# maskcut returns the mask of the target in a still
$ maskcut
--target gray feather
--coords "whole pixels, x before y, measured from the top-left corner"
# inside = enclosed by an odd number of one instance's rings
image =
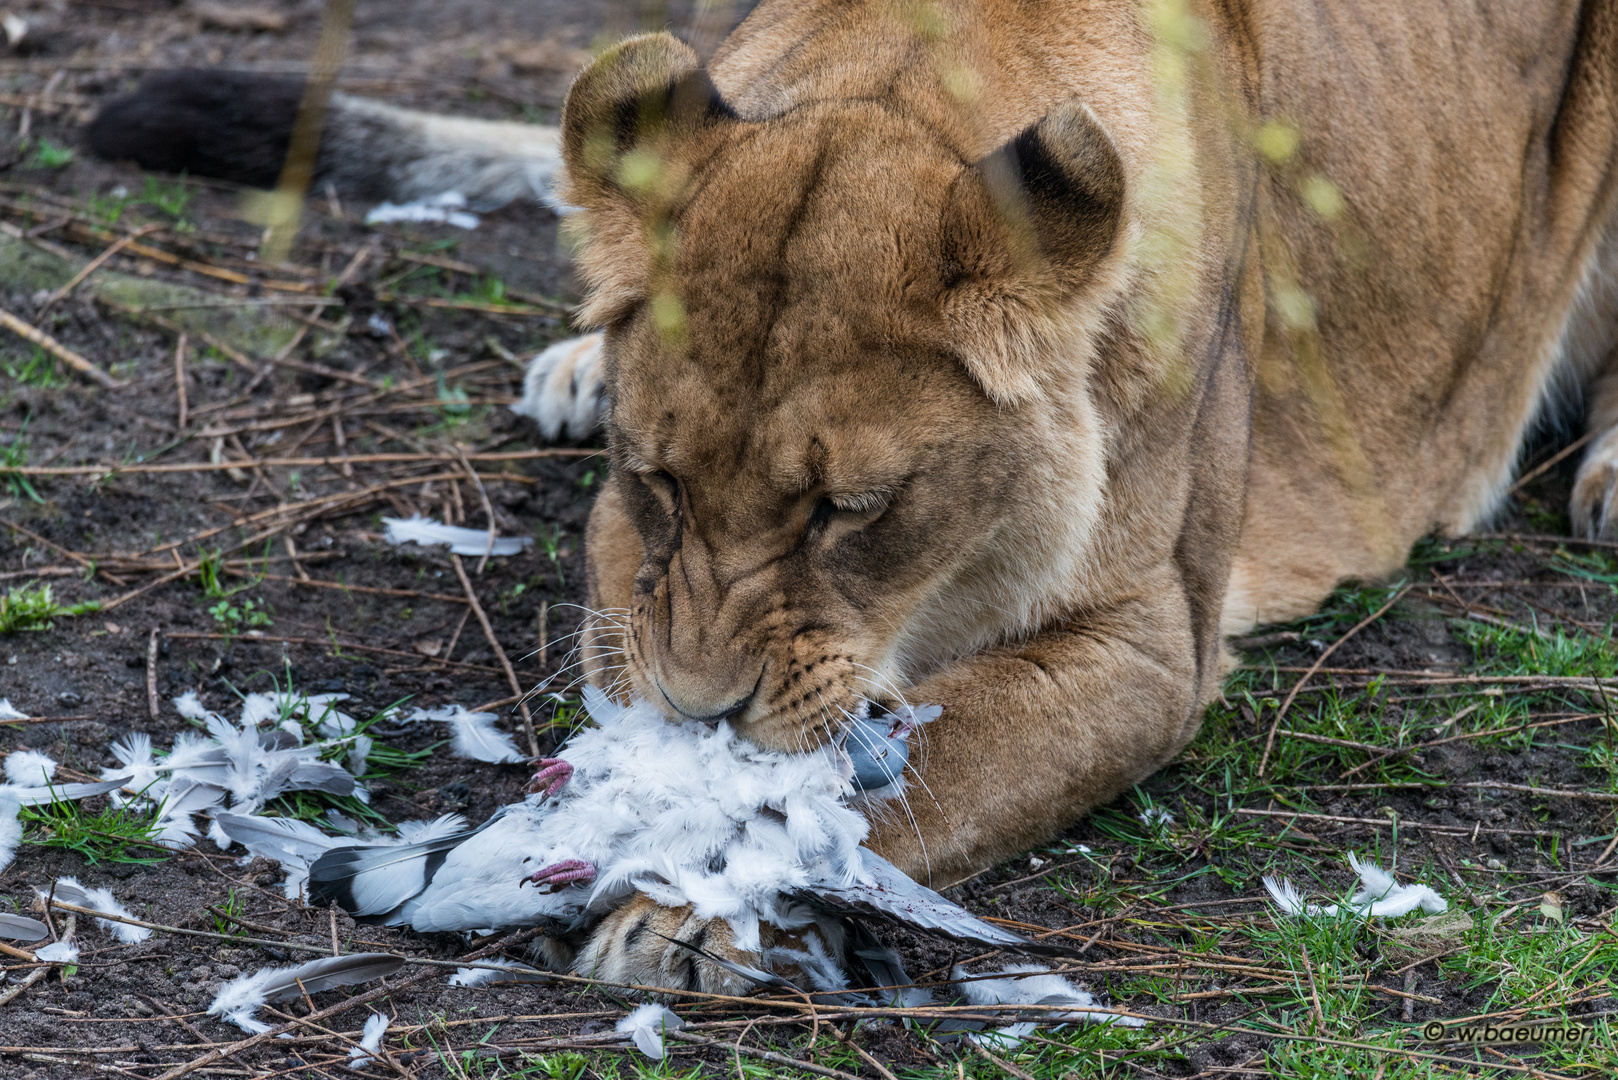
[[[106,793],[122,786],[132,778],[127,775],[96,783],[57,784],[46,787],[19,787],[13,786],[4,788],[5,794],[23,806],[32,806],[77,800]]]
[[[0,913],[0,937],[23,941],[34,941],[46,937],[49,932],[47,926],[42,922],[29,918],[10,914]]]
[[[299,998],[306,992],[311,995],[336,987],[360,983],[394,974],[404,966],[404,958],[384,953],[364,953],[315,959],[280,972],[262,987],[265,1001],[273,1002]]]

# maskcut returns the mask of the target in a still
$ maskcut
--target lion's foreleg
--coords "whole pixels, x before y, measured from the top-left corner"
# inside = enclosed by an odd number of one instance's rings
[[[1157,592],[1077,616],[1019,646],[993,650],[958,662],[921,681],[907,697],[944,706],[942,717],[923,728],[906,796],[911,814],[889,813],[875,829],[871,845],[916,879],[941,887],[1051,836],[1166,763],[1196,731],[1201,712],[1193,636],[1184,596],[1165,584]]]

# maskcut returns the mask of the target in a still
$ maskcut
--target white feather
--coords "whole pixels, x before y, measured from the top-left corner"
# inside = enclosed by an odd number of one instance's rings
[[[477,530],[447,525],[416,515],[409,519],[382,518],[386,530],[385,537],[388,543],[398,545],[412,542],[423,545],[448,544],[454,553],[466,556],[482,556],[488,546],[489,535],[487,530]],[[490,555],[507,556],[519,554],[535,542],[529,537],[496,537]]]
[[[1447,911],[1448,903],[1431,888],[1423,884],[1399,885],[1391,873],[1369,862],[1361,862],[1353,852],[1349,852],[1346,860],[1360,878],[1361,887],[1349,898],[1347,909],[1360,917],[1395,918],[1419,909],[1432,915]],[[1343,909],[1338,905],[1305,904],[1300,894],[1288,879],[1265,877],[1262,881],[1278,908],[1290,915],[1335,917]]]
[[[349,1059],[348,1068],[354,1070],[361,1069],[370,1063],[373,1056],[379,1051],[382,1040],[390,1024],[390,1018],[381,1014],[373,1014],[366,1020],[358,1046],[350,1048],[348,1054]]]
[[[54,778],[58,763],[46,754],[30,749],[24,749],[13,752],[6,757],[4,764],[5,775],[10,784],[24,786],[40,786],[50,784]]]
[[[1146,1022],[1138,1018],[1093,1010],[1101,1007],[1092,995],[1045,968],[1035,964],[1012,964],[1000,970],[1006,979],[970,979],[963,968],[957,966],[952,973],[957,989],[968,1003],[977,1005],[1006,1004],[1072,1005],[1073,1009],[1049,1013],[1049,1020],[1079,1021],[1128,1027],[1141,1027]],[[985,1037],[1012,1046],[1032,1031],[1035,1025],[1029,1023],[1012,1025]]]
[[[37,960],[49,963],[68,965],[77,963],[80,953],[78,945],[70,941],[59,941],[35,950],[34,954]]]
[[[22,835],[22,826],[18,818],[20,804],[18,800],[0,792],[0,871],[5,870],[13,860]]]
[[[459,704],[433,710],[415,709],[405,722],[417,722],[424,720],[449,723],[452,728],[452,752],[461,757],[492,763],[512,763],[526,760],[510,736],[494,727],[495,714],[484,712],[470,712]]]
[[[209,1014],[234,1024],[249,1034],[260,1034],[271,1029],[272,1025],[256,1019],[256,1011],[267,1003],[266,988],[279,976],[279,970],[271,968],[238,977],[222,987],[207,1010]]]
[[[8,698],[0,698],[0,721],[23,720],[30,719],[26,714],[21,712],[12,706]]]
[[[202,721],[212,714],[201,705],[198,694],[195,690],[189,690],[177,698],[173,699],[173,704],[181,716],[193,720]]]
[[[265,1004],[315,994],[336,986],[350,985],[389,975],[403,967],[404,959],[386,954],[352,954],[342,956],[324,957],[288,967],[266,968],[254,973],[243,975],[221,987],[207,1012],[234,1024],[253,1035],[269,1030],[271,1026],[256,1019],[254,1013]]]
[[[53,892],[39,892],[41,899],[52,896],[57,900],[128,919],[136,917],[116,899],[108,888],[85,888],[75,878],[70,876],[56,879]],[[148,928],[135,926],[110,919],[98,918],[97,922],[99,926],[125,944],[139,943],[151,937],[152,931]]]
[[[639,1007],[623,1018],[615,1026],[616,1031],[629,1034],[639,1050],[648,1057],[660,1061],[666,1057],[663,1035],[665,1031],[683,1028],[684,1021],[662,1004],[650,1003]]]

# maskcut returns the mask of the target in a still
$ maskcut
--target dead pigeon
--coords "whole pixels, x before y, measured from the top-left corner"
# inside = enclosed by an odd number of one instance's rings
[[[787,928],[804,927],[819,914],[877,916],[965,942],[1031,951],[1046,949],[986,923],[910,879],[861,844],[870,827],[854,801],[902,794],[907,735],[939,710],[909,710],[858,719],[839,740],[807,754],[763,751],[742,740],[729,724],[671,723],[646,702],[619,706],[594,687],[585,689],[586,708],[597,726],[580,731],[555,758],[541,760],[528,799],[502,808],[475,830],[408,845],[340,845],[317,857],[308,870],[311,904],[337,903],[359,920],[431,931],[470,931],[542,925],[581,927],[638,891],[667,906],[692,905],[699,917],[727,919],[741,948],[758,949],[760,922]]]

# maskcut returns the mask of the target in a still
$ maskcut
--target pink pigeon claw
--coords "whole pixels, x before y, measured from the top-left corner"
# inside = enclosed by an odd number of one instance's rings
[[[565,760],[557,758],[540,758],[535,763],[541,768],[530,780],[527,789],[531,793],[543,790],[545,797],[553,797],[563,788],[573,775],[574,767]]]
[[[551,892],[558,888],[573,884],[584,884],[593,881],[597,874],[597,869],[591,862],[580,860],[565,860],[545,867],[522,879],[519,884],[533,883],[544,891]]]

